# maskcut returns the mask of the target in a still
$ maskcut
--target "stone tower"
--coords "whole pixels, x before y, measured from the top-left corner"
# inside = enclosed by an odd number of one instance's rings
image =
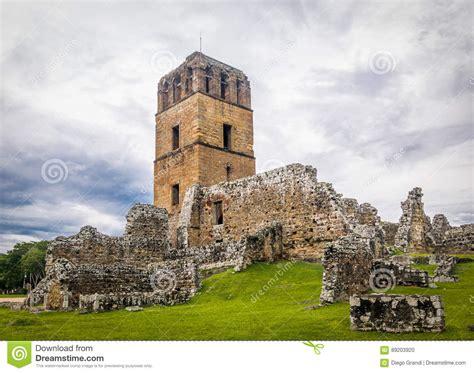
[[[199,52],[194,52],[178,67],[160,79],[158,86],[158,102],[156,118],[156,157],[154,163],[154,205],[166,208],[172,216],[180,211],[185,191],[193,184],[200,184],[206,186],[237,179],[255,174],[255,161],[253,149],[253,112],[251,107],[250,81],[242,71],[218,61]]]

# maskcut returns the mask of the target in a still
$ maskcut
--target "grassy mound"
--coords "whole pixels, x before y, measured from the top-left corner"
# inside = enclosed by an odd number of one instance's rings
[[[350,331],[349,303],[340,303],[315,309],[311,308],[318,303],[323,271],[321,264],[299,262],[295,263],[282,262],[277,264],[256,263],[240,274],[229,270],[206,279],[200,292],[187,304],[165,307],[158,306],[145,308],[143,312],[128,312],[124,310],[92,314],[79,314],[75,312],[52,312],[35,315],[25,311],[15,312],[4,308],[0,309],[0,338],[8,340],[46,340],[63,339],[86,340],[305,340],[419,340],[474,339],[474,333],[467,330],[469,325],[474,323],[474,262],[456,264],[456,273],[461,281],[457,283],[438,284],[438,289],[407,287],[396,287],[391,293],[442,295],[445,303],[447,329],[442,333],[414,333],[394,334]]]

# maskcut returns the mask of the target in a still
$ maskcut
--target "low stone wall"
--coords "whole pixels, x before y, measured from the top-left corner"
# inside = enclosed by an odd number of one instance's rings
[[[355,234],[351,234],[340,239],[328,245],[324,253],[322,261],[324,267],[323,282],[320,298],[320,304],[329,304],[334,302],[347,300],[349,296],[358,293],[365,293],[370,289],[369,280],[372,267],[372,262],[374,258],[374,250],[369,239],[361,237]]]
[[[378,331],[398,333],[405,332],[440,332],[444,330],[445,326],[443,301],[440,296],[402,295],[371,294],[369,295],[355,295],[350,298],[350,309],[351,329],[363,331]]]
[[[389,258],[389,260],[405,265],[409,265],[413,263],[412,257],[411,257],[407,255],[394,255]]]
[[[134,291],[105,293],[83,294],[79,295],[79,309],[90,311],[103,311],[117,309],[132,306],[140,306],[161,304],[162,305],[171,305],[183,303],[189,301],[199,288],[200,284],[196,263],[192,259],[186,258],[184,259],[172,260],[157,264],[152,264],[149,268],[149,272],[145,277],[148,282],[147,291]]]
[[[395,261],[389,260],[384,260],[380,259],[378,260],[374,260],[373,265],[372,276],[376,276],[378,272],[383,273],[381,272],[392,274],[392,283],[390,287],[397,285],[406,286],[414,286],[427,287],[429,284],[429,276],[427,271],[420,270],[400,263]]]
[[[437,257],[437,262],[438,266],[432,279],[433,282],[454,282],[458,281],[458,277],[454,275],[454,267],[457,261],[455,257],[443,255]]]

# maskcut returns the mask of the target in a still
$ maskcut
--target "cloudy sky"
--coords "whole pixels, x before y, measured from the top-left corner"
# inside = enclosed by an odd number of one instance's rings
[[[199,32],[203,37],[202,52],[245,71],[251,82],[258,172],[297,162],[316,166],[319,180],[333,183],[338,192],[376,206],[383,220],[398,221],[401,202],[412,187],[422,186],[427,214],[445,213],[453,225],[473,222],[473,113],[474,73],[472,69],[472,24],[474,7],[466,1],[219,1],[136,1],[109,1],[1,2],[1,57],[0,252],[9,249],[15,242],[43,239],[76,233],[82,225],[90,224],[109,234],[122,234],[125,213],[134,202],[152,202],[156,85],[160,77],[199,47]]]

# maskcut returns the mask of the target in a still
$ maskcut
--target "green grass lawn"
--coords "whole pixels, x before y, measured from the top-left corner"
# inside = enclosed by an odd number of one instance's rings
[[[435,264],[411,264],[410,266],[414,268],[422,270],[427,271],[429,276],[433,276],[438,266]]]
[[[0,294],[0,299],[3,298],[22,298],[26,297],[26,294]]]
[[[204,280],[202,290],[189,303],[175,306],[163,307],[157,306],[145,308],[143,312],[128,312],[124,310],[103,313],[81,314],[74,312],[52,312],[35,315],[24,311],[18,312],[0,308],[0,340],[47,340],[62,339],[85,340],[304,340],[417,340],[474,339],[474,333],[468,330],[468,325],[474,323],[474,299],[470,299],[474,293],[474,263],[461,263],[456,265],[456,274],[461,278],[459,283],[439,284],[437,289],[406,287],[397,287],[392,293],[437,294],[444,296],[447,328],[444,333],[415,333],[393,334],[373,332],[356,332],[350,330],[348,303],[340,303],[312,310],[304,309],[318,302],[322,278],[322,264],[297,262],[280,277],[277,273],[286,262],[276,264],[256,263],[241,273],[234,273],[230,270],[213,276]],[[260,291],[264,291],[254,303],[251,297]]]

